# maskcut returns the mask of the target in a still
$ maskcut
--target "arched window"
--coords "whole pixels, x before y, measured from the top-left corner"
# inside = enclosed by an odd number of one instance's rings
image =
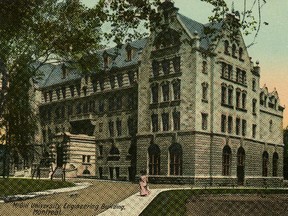
[[[159,87],[158,83],[153,83],[151,86],[151,100],[152,98],[151,102],[154,103],[158,103],[159,93]]]
[[[182,146],[176,142],[169,147],[170,161],[170,175],[182,175]]]
[[[83,175],[90,175],[90,171],[86,168],[83,172]]]
[[[245,158],[245,151],[243,147],[240,147],[237,152],[237,166],[244,166]]]
[[[273,172],[273,176],[277,176],[278,174],[278,161],[279,157],[277,152],[274,152],[273,157],[273,165],[272,166],[273,170],[272,174]]]
[[[256,79],[253,79],[252,82],[252,90],[255,91],[256,91]]]
[[[268,155],[267,151],[264,151],[262,157],[262,176],[267,177],[268,175],[268,165],[269,153]]]
[[[203,82],[202,85],[202,101],[208,101],[208,83],[207,82]]]
[[[118,148],[114,146],[113,145],[109,152],[109,155],[107,159],[109,161],[119,161],[120,159],[120,153]]]
[[[239,60],[242,60],[243,62],[243,48],[240,47],[239,50]]]
[[[148,149],[149,159],[149,174],[152,175],[159,175],[160,173],[160,150],[157,144],[151,144]]]
[[[231,173],[231,148],[227,145],[223,148],[222,161],[222,172],[223,176],[229,176]]]

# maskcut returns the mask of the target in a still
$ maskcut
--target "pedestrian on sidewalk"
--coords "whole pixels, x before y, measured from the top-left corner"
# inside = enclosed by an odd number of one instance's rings
[[[150,194],[150,192],[148,188],[148,177],[145,170],[143,170],[139,173],[141,174],[139,181],[140,191],[140,195],[142,196],[146,196]]]

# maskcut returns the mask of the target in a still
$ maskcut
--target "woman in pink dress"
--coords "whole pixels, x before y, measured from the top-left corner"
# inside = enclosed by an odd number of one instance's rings
[[[150,194],[150,191],[148,189],[148,176],[147,176],[145,171],[141,171],[140,174],[141,172],[140,180],[139,178],[140,194],[142,196],[146,196]]]

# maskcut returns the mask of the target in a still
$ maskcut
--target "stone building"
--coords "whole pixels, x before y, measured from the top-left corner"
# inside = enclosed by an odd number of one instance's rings
[[[82,76],[67,65],[47,66],[45,70],[45,78],[38,84],[42,97],[39,108],[44,145],[50,146],[52,156],[57,157],[57,152],[53,143],[53,134],[65,132],[74,139],[73,151],[68,150],[73,146],[67,142],[68,155],[67,164],[78,170],[76,176],[91,175],[97,178],[131,180],[143,169],[147,170],[151,181],[160,182],[186,182],[202,185],[280,185],[283,179],[283,140],[282,130],[283,108],[280,104],[277,91],[269,92],[267,87],[259,87],[260,73],[259,61],[254,64],[249,55],[242,37],[239,31],[235,41],[231,38],[225,24],[202,24],[180,14],[172,2],[166,1],[157,9],[162,19],[155,27],[149,37],[109,49],[103,50],[98,53],[102,60],[102,67],[91,75]],[[238,18],[233,14],[227,14],[226,22],[237,22]],[[204,32],[209,28],[215,32],[210,35]],[[82,140],[77,148],[77,140],[80,135]],[[89,144],[89,148],[82,142]]]

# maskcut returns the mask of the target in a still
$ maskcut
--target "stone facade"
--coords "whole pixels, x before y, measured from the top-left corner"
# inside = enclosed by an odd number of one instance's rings
[[[249,56],[241,34],[237,36],[238,41],[232,40],[223,25],[201,24],[180,14],[171,2],[166,1],[160,6],[158,11],[163,18],[160,22],[155,24],[155,29],[148,38],[122,45],[122,47],[99,51],[99,55],[103,60],[103,69],[90,76],[80,76],[72,70],[65,69],[56,66],[47,73],[46,81],[41,84],[42,100],[40,107],[41,124],[44,143],[53,142],[50,135],[63,131],[69,131],[73,136],[90,135],[94,140],[90,146],[92,162],[90,175],[97,178],[131,180],[143,169],[147,170],[151,181],[164,182],[192,183],[196,185],[280,185],[283,179],[283,147],[282,130],[283,108],[280,104],[277,91],[269,92],[267,88],[259,86],[260,74],[259,63],[254,64]],[[75,151],[70,155],[81,155],[85,144],[75,142]],[[216,31],[214,36],[204,35],[204,29],[208,27]],[[227,21],[237,22],[237,17],[233,14],[227,14]],[[78,176],[82,174],[81,161],[76,167]]]

